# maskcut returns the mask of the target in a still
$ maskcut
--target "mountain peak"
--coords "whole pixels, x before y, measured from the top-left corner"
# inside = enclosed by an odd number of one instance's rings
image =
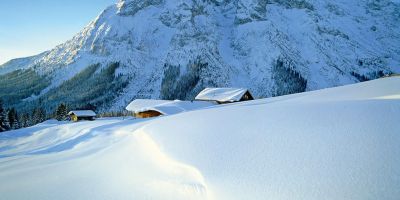
[[[119,0],[118,5],[117,3],[118,10],[118,14],[126,16],[127,15],[133,15],[137,13],[140,10],[146,7],[153,5],[157,5],[163,2],[161,1],[163,0]]]
[[[121,0],[106,10],[72,39],[43,54],[18,62],[19,69],[32,68],[41,75],[46,76],[51,83],[41,91],[35,91],[34,96],[51,106],[82,93],[82,87],[86,87],[84,100],[105,109],[115,109],[126,106],[127,102],[137,98],[191,99],[194,95],[205,87],[246,87],[257,97],[267,97],[348,84],[376,78],[387,73],[400,73],[400,64],[398,12],[400,5],[395,3],[385,4],[371,4],[369,0],[351,1],[342,0],[316,1],[292,0],[275,0],[271,1],[259,0],[211,1],[135,0]],[[0,74],[16,69],[17,62],[6,64],[0,69]],[[15,105],[21,102],[28,102],[34,106],[34,102],[25,101],[31,94],[22,97],[9,104]],[[80,85],[71,84],[71,80],[82,80]],[[106,82],[104,88],[99,88],[98,81]],[[59,94],[58,89],[66,92]],[[113,91],[108,88],[119,88]]]

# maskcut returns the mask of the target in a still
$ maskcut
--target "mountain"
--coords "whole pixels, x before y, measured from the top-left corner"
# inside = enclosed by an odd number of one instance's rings
[[[50,120],[32,127],[0,133],[0,189],[1,199],[12,200],[36,199],[41,200],[102,200],[106,199],[121,200],[131,199],[140,200],[236,200],[253,199],[332,200],[345,199],[358,200],[373,199],[394,200],[400,197],[400,122],[400,77],[390,77],[351,85],[271,98],[221,105],[154,118],[141,119],[129,118],[104,118],[76,123]]]
[[[376,78],[388,73],[400,73],[400,2],[393,0],[372,1],[368,0],[349,1],[345,0],[183,0],[121,0],[107,8],[94,20],[70,40],[37,56],[10,61],[0,67],[0,96],[5,99],[6,104],[28,110],[39,104],[51,110],[61,102],[66,102],[72,107],[80,107],[90,103],[102,111],[117,110],[127,105],[130,100],[137,98],[191,99],[198,92],[206,86],[220,86],[249,87],[255,97],[266,97],[313,90],[353,83]]]

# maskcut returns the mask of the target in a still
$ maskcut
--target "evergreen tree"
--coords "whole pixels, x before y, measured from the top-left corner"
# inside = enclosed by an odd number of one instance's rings
[[[3,123],[4,124],[3,128],[4,126],[5,130],[10,130],[11,127],[10,126],[9,115],[8,117],[9,110],[5,111],[4,109],[3,113],[4,111],[4,117],[5,115]]]
[[[20,126],[23,127],[29,127],[31,125],[30,121],[30,117],[28,113],[25,113],[21,115],[20,120]]]
[[[91,110],[95,111],[96,110],[96,106],[90,103],[88,103],[84,106],[80,108],[83,110]]]
[[[307,85],[307,79],[304,78],[300,73],[296,71],[294,66],[293,61],[280,57],[276,61],[273,65],[272,72],[272,79],[274,80],[275,84],[275,90],[273,96],[278,96],[290,94],[298,93],[306,91]]]
[[[18,127],[18,123],[17,116],[15,108],[10,108],[12,109],[8,110],[7,117],[8,117],[9,129],[17,129]]]
[[[14,117],[15,119],[13,123],[12,122],[12,126],[14,129],[18,129],[21,128],[20,121],[18,114],[18,113],[16,110],[15,113]]]
[[[33,124],[37,124],[45,121],[46,119],[46,114],[43,108],[39,107],[40,108],[36,108],[33,112],[32,116],[32,120]]]
[[[6,117],[6,113],[3,107],[3,103],[1,99],[0,102],[0,132],[2,132],[6,130],[6,124],[5,126]]]
[[[67,117],[67,108],[65,104],[61,103],[57,108],[56,112],[56,116],[55,116],[58,121],[65,121]]]

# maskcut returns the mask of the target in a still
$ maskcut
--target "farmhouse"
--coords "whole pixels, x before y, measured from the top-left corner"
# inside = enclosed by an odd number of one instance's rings
[[[72,121],[76,122],[82,120],[94,120],[96,115],[96,113],[94,111],[90,110],[72,110],[74,111],[70,111],[68,114],[70,117]]]
[[[189,101],[171,100],[163,100],[141,99],[136,99],[129,104],[126,108],[129,111],[133,112],[135,117],[139,118],[143,118],[154,117],[164,115],[171,115],[187,111],[194,110],[215,105],[214,103],[210,102]]]
[[[206,88],[198,94],[195,98],[195,100],[202,101],[212,101],[216,102],[220,104],[228,103],[237,102],[241,101],[254,100],[253,96],[251,94],[248,89],[242,88]]]

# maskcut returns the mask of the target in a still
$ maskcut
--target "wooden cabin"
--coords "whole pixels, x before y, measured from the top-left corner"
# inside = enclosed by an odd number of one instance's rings
[[[146,118],[155,117],[163,115],[161,112],[153,110],[147,110],[145,111],[134,113],[134,117],[139,118]]]
[[[243,101],[254,100],[254,99],[250,92],[247,90],[242,96],[240,100],[238,101]]]
[[[74,111],[70,111],[68,114],[70,117],[71,121],[78,122],[76,121],[85,120],[91,120],[89,121],[95,120],[96,114],[94,111],[90,110],[72,110]]]
[[[143,99],[136,99],[131,102],[130,102],[126,108],[126,110],[127,110],[133,113],[133,116],[137,118],[145,118],[154,117],[162,115],[162,113],[158,111],[151,109],[154,107],[165,103],[172,102],[168,100]]]
[[[253,96],[252,95],[248,89],[244,88],[206,88],[198,94],[195,98],[195,100],[202,101],[213,101],[218,103],[219,104],[238,102],[243,101],[254,100]]]
[[[136,99],[131,102],[125,109],[134,113],[134,117],[139,118],[145,118],[161,116],[166,115],[171,115],[192,110],[194,110],[215,105],[214,103],[210,102],[191,101],[169,100],[163,100],[141,99]]]

